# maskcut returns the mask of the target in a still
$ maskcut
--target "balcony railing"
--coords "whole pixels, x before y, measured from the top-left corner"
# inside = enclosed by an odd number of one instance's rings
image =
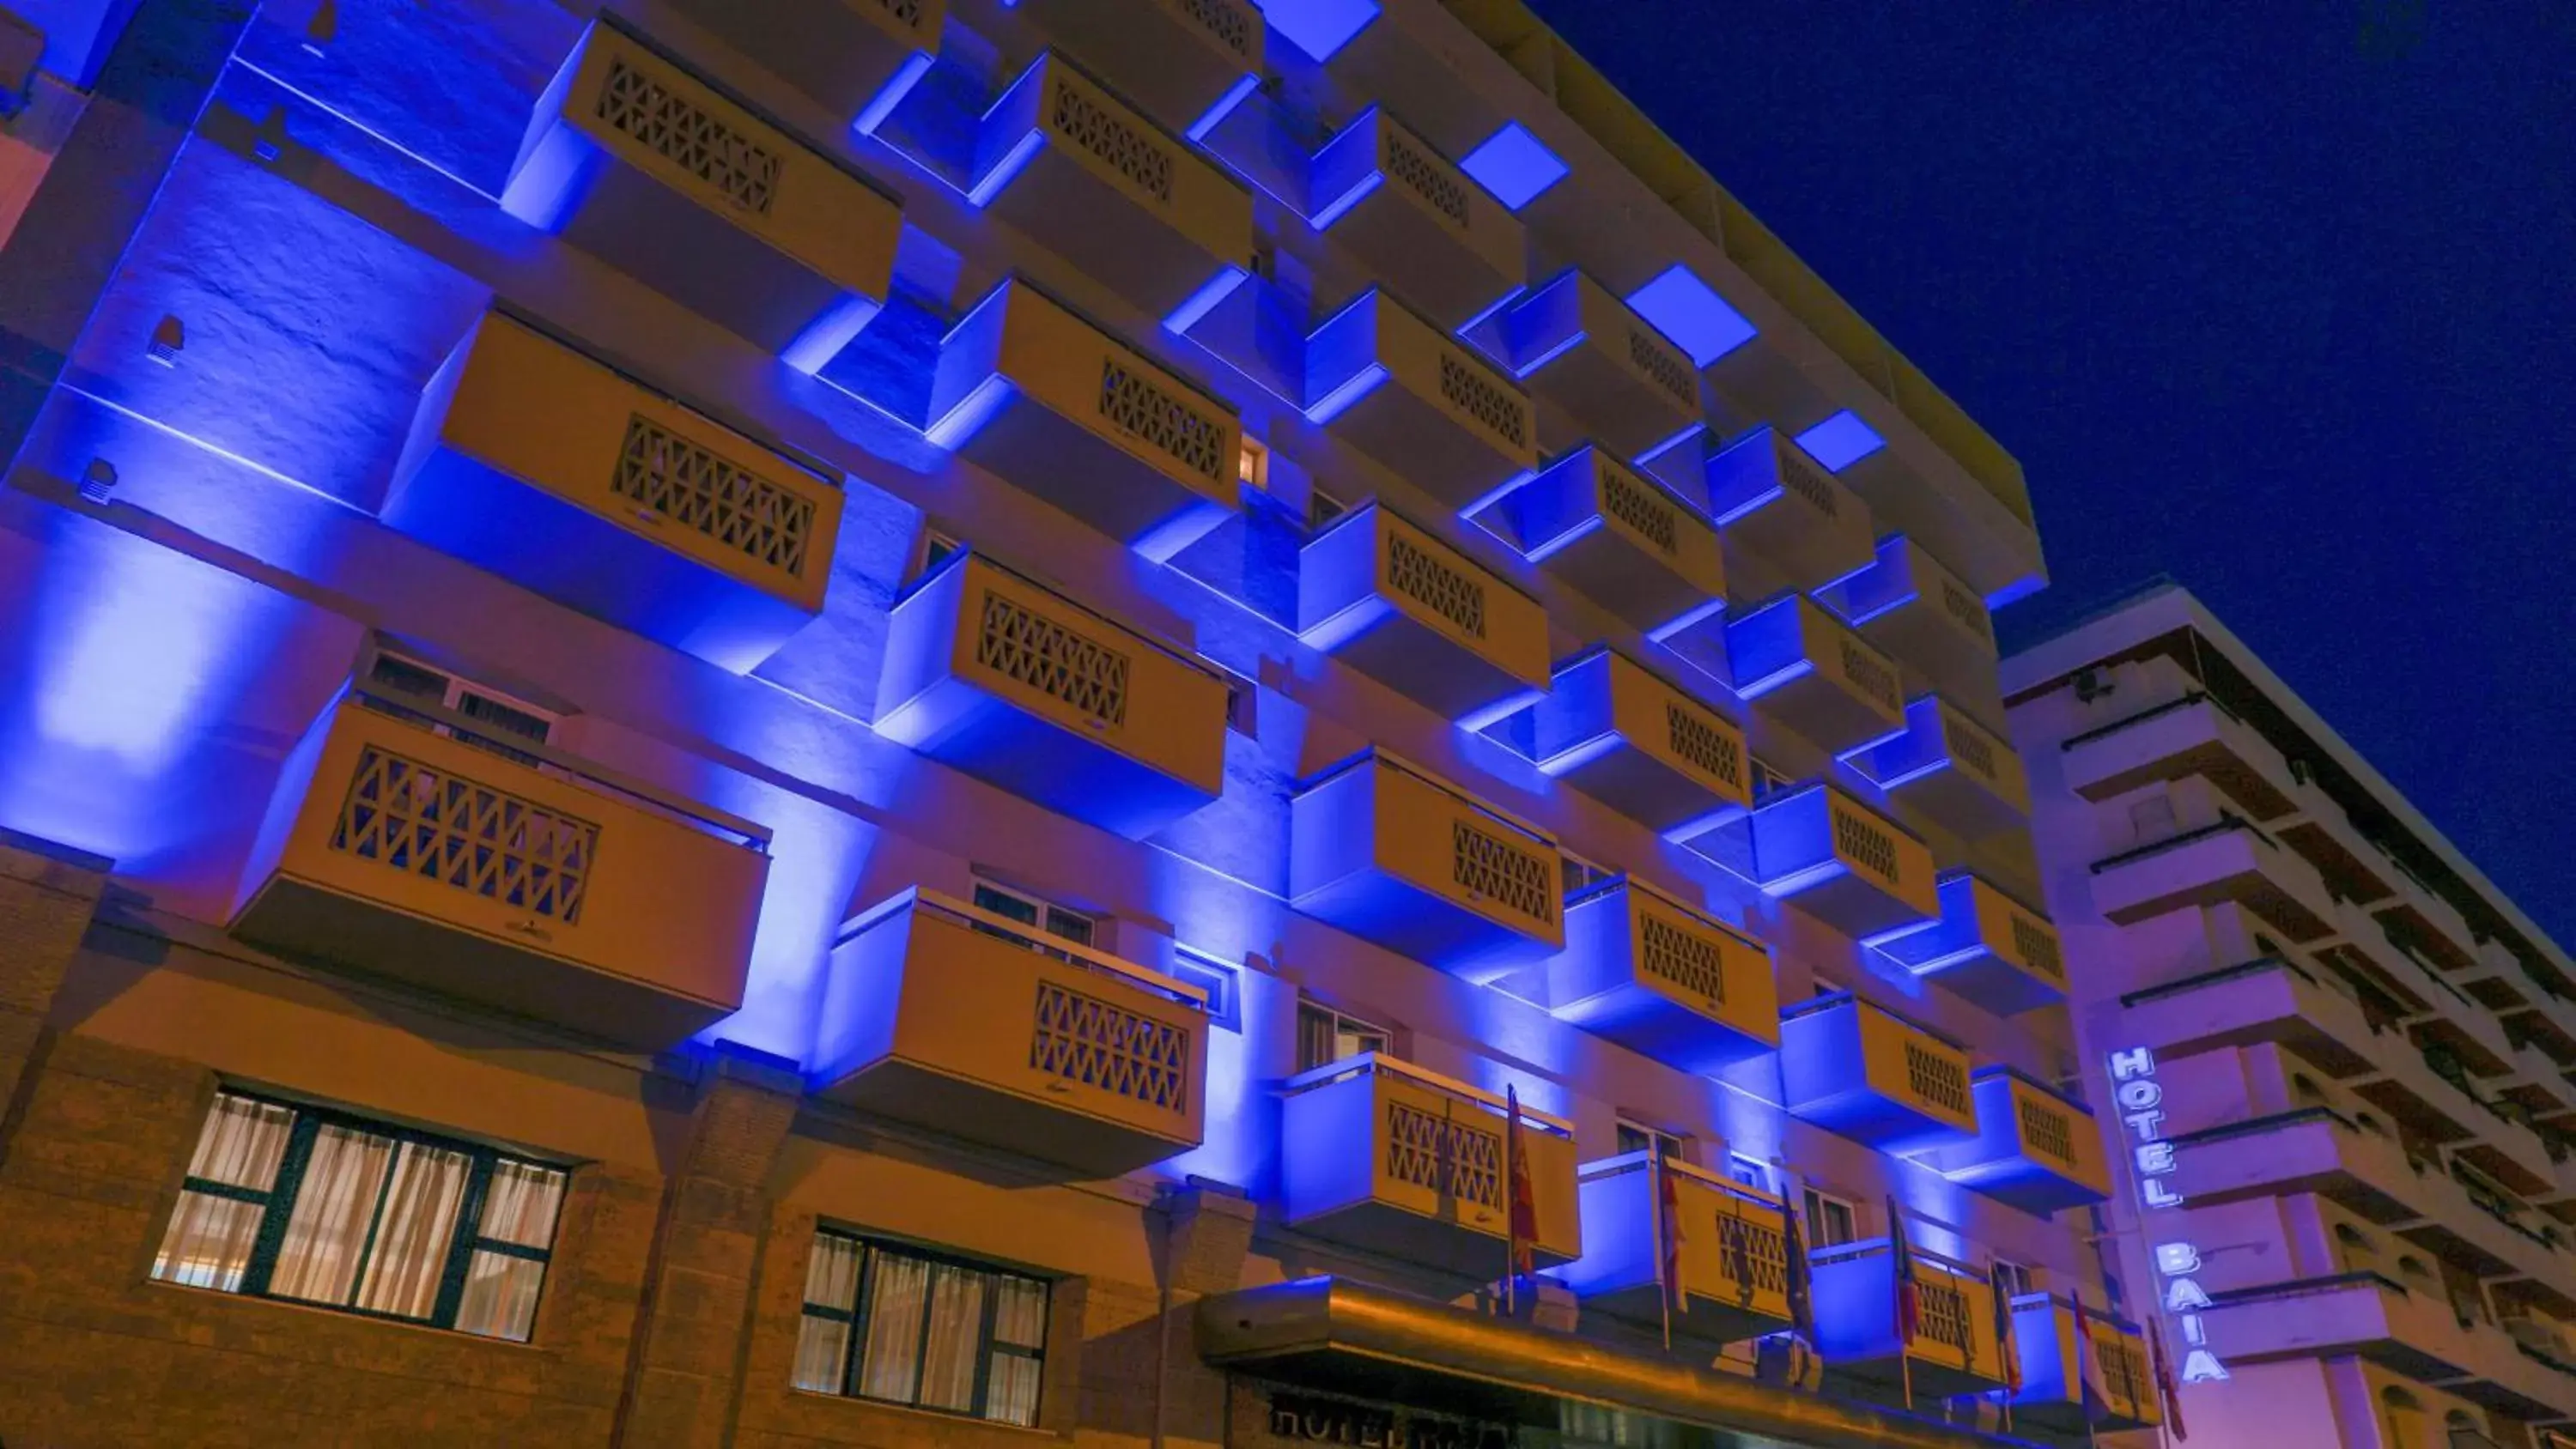
[[[1527,727],[1529,751],[1541,769],[1659,832],[1678,830],[1699,821],[1713,823],[1750,804],[1747,755],[1741,729],[1659,673],[1606,645],[1558,666],[1549,693],[1507,728]]]
[[[1309,220],[1375,276],[1383,277],[1445,330],[1459,326],[1527,282],[1525,238],[1518,218],[1417,134],[1375,106],[1351,122],[1315,154],[1306,179]]]
[[[809,1069],[821,1095],[897,1120],[1097,1177],[1126,1172],[1200,1145],[1204,1112],[1207,1024],[1203,990],[926,889],[902,892],[848,922],[832,950]]]
[[[1876,952],[1998,1014],[2011,1015],[2063,1000],[2070,988],[2060,938],[2045,916],[2024,906],[1974,873],[1952,872],[1938,882],[1939,920],[1871,941]]]
[[[1531,390],[1572,415],[1578,431],[1625,458],[1670,440],[1702,419],[1703,410],[1698,373],[1690,357],[1614,295],[1579,271],[1567,271],[1478,322],[1466,335]]]
[[[1583,1255],[1552,1274],[1582,1295],[1586,1308],[1644,1324],[1658,1324],[1662,1315],[1661,1213],[1675,1214],[1679,1310],[1671,1319],[1674,1332],[1716,1343],[1740,1341],[1788,1326],[1785,1220],[1780,1200],[1689,1164],[1641,1151],[1583,1164],[1579,1170]],[[1668,1194],[1657,1183],[1658,1169],[1672,1180]]]
[[[1300,638],[1451,719],[1547,685],[1550,677],[1547,612],[1539,601],[1382,503],[1370,503],[1335,520],[1304,545],[1299,558],[1298,619]]]
[[[1978,1120],[1969,1055],[1962,1045],[1846,992],[1822,997],[1784,1013],[1781,1026],[1781,1063],[1787,1110],[1795,1117],[1854,1140],[1891,1151],[1962,1143],[1977,1136]]]
[[[1964,839],[1977,840],[2026,825],[2030,809],[2028,784],[2020,759],[2009,743],[1942,696],[1923,695],[1906,705],[1903,731],[1852,753],[1846,759],[1862,776],[1877,784],[1890,800]]]
[[[1905,721],[1901,677],[1896,665],[1810,598],[1792,593],[1730,620],[1725,624],[1726,676],[1735,693],[1753,708],[1756,730],[1783,730],[1838,754],[1881,740],[1903,728]]]
[[[1873,937],[1938,918],[1940,912],[1931,854],[1925,842],[1821,780],[1771,794],[1746,814],[1692,839],[1688,844],[1736,875],[1853,937]]]
[[[651,285],[721,325],[811,371],[846,343],[887,297],[902,220],[898,204],[864,180],[755,115],[639,36],[607,22],[594,22],[570,54],[535,115],[502,199],[503,209]]]
[[[1509,1119],[1505,1102],[1495,1095],[1384,1056],[1370,1053],[1292,1077],[1283,1088],[1282,1184],[1287,1225],[1320,1238],[1465,1276],[1490,1279],[1505,1275],[1510,1218]],[[1546,1267],[1569,1262],[1582,1254],[1573,1127],[1562,1119],[1523,1107],[1521,1132],[1535,1217],[1535,1257]]]
[[[1900,534],[1878,540],[1872,564],[1824,589],[1822,598],[1872,643],[1931,680],[1943,692],[1990,709],[1996,690],[1997,647],[1991,619],[1982,598],[1926,549]]]
[[[1740,594],[1751,589],[1815,590],[1869,566],[1875,556],[1875,528],[1866,504],[1833,473],[1823,468],[1786,436],[1766,427],[1748,434],[1705,462],[1705,479],[1710,508],[1724,539],[1728,572]]]
[[[1562,457],[1500,501],[1486,518],[1526,557],[1640,629],[1653,631],[1725,596],[1722,550],[1714,527],[1695,506],[1593,445]]]
[[[1465,507],[1537,467],[1536,419],[1529,399],[1516,383],[1382,289],[1370,289],[1316,328],[1304,346],[1306,413],[1312,420],[1448,506]]]
[[[911,85],[929,66],[943,34],[947,0],[904,0],[900,3],[815,3],[811,0],[679,0],[679,6],[701,25],[844,119],[863,111],[892,88]]]
[[[2392,1224],[2421,1216],[2423,1190],[2402,1146],[2386,1129],[2364,1130],[2355,1120],[2327,1107],[2308,1107],[2179,1134],[2171,1139],[2178,1155],[2174,1189],[2195,1205],[2212,1206],[2254,1198],[2314,1192],[2374,1222]]]
[[[316,720],[288,755],[238,892],[231,928],[242,939],[516,1014],[626,1048],[665,1049],[739,1008],[769,864],[766,829],[425,701],[354,685]]]
[[[1814,1250],[1811,1257],[1818,1350],[1831,1374],[1861,1381],[1883,1391],[1908,1377],[1915,1397],[1934,1399],[1987,1392],[2004,1385],[1993,1293],[1984,1271],[1915,1246],[1911,1251],[1919,1307],[1917,1332],[1902,1339],[1895,1313],[1894,1263],[1889,1240],[1880,1238]]]
[[[1141,4],[1105,8],[1093,0],[1016,0],[1036,24],[1078,54],[1135,105],[1172,133],[1189,132],[1221,102],[1243,94],[1263,72],[1267,29],[1261,8],[1251,0],[1147,0]]]
[[[2094,903],[2113,924],[2126,925],[2178,910],[2234,900],[2265,919],[2295,944],[2315,941],[2333,930],[2334,900],[2312,866],[2280,846],[2250,822],[2223,810],[2219,819],[2099,860],[2090,865]]]
[[[2124,1024],[2132,1039],[2165,1054],[2184,1056],[2216,1048],[2274,1041],[2339,1077],[2368,1070],[2385,1028],[2377,1025],[2360,1003],[2328,977],[2291,960],[2262,956],[2121,996],[2121,1003],[2130,1012]]]
[[[2011,1398],[2016,1425],[2075,1435],[2156,1427],[2162,1423],[2161,1405],[2144,1339],[2136,1326],[2049,1294],[2025,1294],[2012,1299],[2013,1341],[2019,1362],[2020,1391]]]
[[[991,560],[960,551],[913,585],[892,610],[874,723],[878,734],[1064,814],[1125,834],[1143,835],[1213,800],[1222,788],[1228,686],[1214,670]]]
[[[1565,910],[1566,949],[1545,964],[1544,999],[1558,1018],[1687,1072],[1699,1075],[1775,1049],[1779,1040],[1778,1001],[1770,953],[1763,944],[1639,880],[1624,877],[1570,901]]]
[[[1952,1181],[2040,1217],[2106,1200],[2111,1186],[2102,1133],[2089,1108],[2013,1070],[1998,1066],[1979,1070],[1971,1083],[1977,1130],[1971,1141],[1935,1149],[1926,1159]]]
[[[2096,804],[2151,784],[2199,776],[2208,779],[2256,820],[2274,820],[2294,809],[2287,761],[2259,733],[2210,696],[2196,690],[2063,740],[2064,768],[2070,788]]]
[[[836,483],[503,313],[490,313],[460,342],[426,392],[381,517],[390,526],[560,603],[731,669],[748,671],[821,613],[844,496]]]

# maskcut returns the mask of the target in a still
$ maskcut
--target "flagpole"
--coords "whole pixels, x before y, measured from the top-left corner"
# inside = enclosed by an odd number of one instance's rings
[[[1663,1146],[1659,1139],[1650,1144],[1650,1167],[1653,1174],[1650,1197],[1652,1203],[1651,1226],[1656,1246],[1658,1298],[1661,1315],[1663,1349],[1668,1355],[1672,1348],[1672,1320],[1671,1308],[1674,1285],[1667,1281],[1672,1267],[1666,1235],[1670,1228],[1666,1222]]]

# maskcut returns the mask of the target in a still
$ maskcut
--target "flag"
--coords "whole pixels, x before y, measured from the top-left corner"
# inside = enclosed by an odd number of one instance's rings
[[[1681,1278],[1681,1257],[1684,1229],[1681,1220],[1677,1180],[1659,1143],[1653,1153],[1652,1163],[1655,1171],[1659,1219],[1660,1283],[1666,1314],[1687,1312],[1687,1302]]]
[[[1515,1279],[1530,1275],[1534,1270],[1535,1240],[1537,1229],[1533,1189],[1523,1138],[1522,1115],[1515,1088],[1507,1086],[1507,1109],[1506,1167],[1508,1202],[1508,1250],[1510,1270]]]
[[[2101,1382],[2102,1393],[2097,1396],[2096,1389],[2100,1373],[2080,1294],[2075,1299],[2075,1344],[2074,1375],[2080,1419],[2089,1431],[2095,1422],[2097,1401],[2107,1406],[2107,1382]]]
[[[1894,1321],[1900,1345],[1910,1345],[1920,1332],[1920,1298],[1915,1276],[1914,1257],[1899,1208],[1893,1195],[1886,1196],[1886,1209],[1888,1214]]]
[[[2024,1387],[2015,1334],[2010,1292],[2003,1275],[1990,1259],[1989,1272],[1999,1359],[2008,1396],[2017,1396]],[[2079,1345],[2084,1335],[2080,1311],[2077,1316],[2077,1333]]]
[[[1812,1338],[1814,1331],[1809,1263],[1798,1212],[1788,1192],[1782,1193],[1782,1211],[1784,1231],[1784,1291],[1791,1333],[1803,1341]]]
[[[2151,1318],[2148,1324],[2157,1392],[2166,1427],[2177,1442],[2187,1440],[2188,1436],[2182,1416],[2179,1395],[2172,1374],[2159,1326]]]

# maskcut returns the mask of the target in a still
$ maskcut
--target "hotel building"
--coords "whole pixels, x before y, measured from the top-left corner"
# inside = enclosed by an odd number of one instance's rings
[[[2030,779],[2046,899],[2078,970],[2070,987],[2086,1085],[2111,1142],[2116,1195],[2107,1212],[2124,1312],[2162,1316],[2193,1449],[2569,1449],[2576,1412],[2576,1019],[2576,965],[2190,593],[2164,585],[2004,662],[2012,729]]]
[[[2092,1212],[2113,1190],[2063,1005],[2073,976],[2041,901],[1987,611],[2044,578],[2018,466],[1639,113],[1513,0],[20,0],[0,28],[0,329],[0,1371],[0,1436],[10,1444],[1121,1445],[1747,1443],[1839,1449],[2117,1441],[2160,1420],[2141,1330],[2111,1309]],[[1803,1281],[1821,1373],[1786,1350]]]

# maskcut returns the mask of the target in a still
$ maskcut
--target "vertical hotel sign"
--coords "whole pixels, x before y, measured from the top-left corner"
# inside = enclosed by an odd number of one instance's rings
[[[2163,1132],[2162,1092],[2152,1051],[2142,1046],[2108,1054],[2108,1069],[2121,1119],[2129,1134],[2129,1149],[2141,1207],[2146,1215],[2179,1207],[2185,1202],[2169,1181],[2176,1166],[2176,1150]],[[2149,1239],[2164,1311],[2174,1318],[2186,1349],[2180,1378],[2186,1383],[2228,1380],[2228,1371],[2207,1344],[2203,1313],[2212,1303],[2195,1279],[2203,1264],[2195,1244],[2186,1239],[2162,1239],[2151,1233]]]

